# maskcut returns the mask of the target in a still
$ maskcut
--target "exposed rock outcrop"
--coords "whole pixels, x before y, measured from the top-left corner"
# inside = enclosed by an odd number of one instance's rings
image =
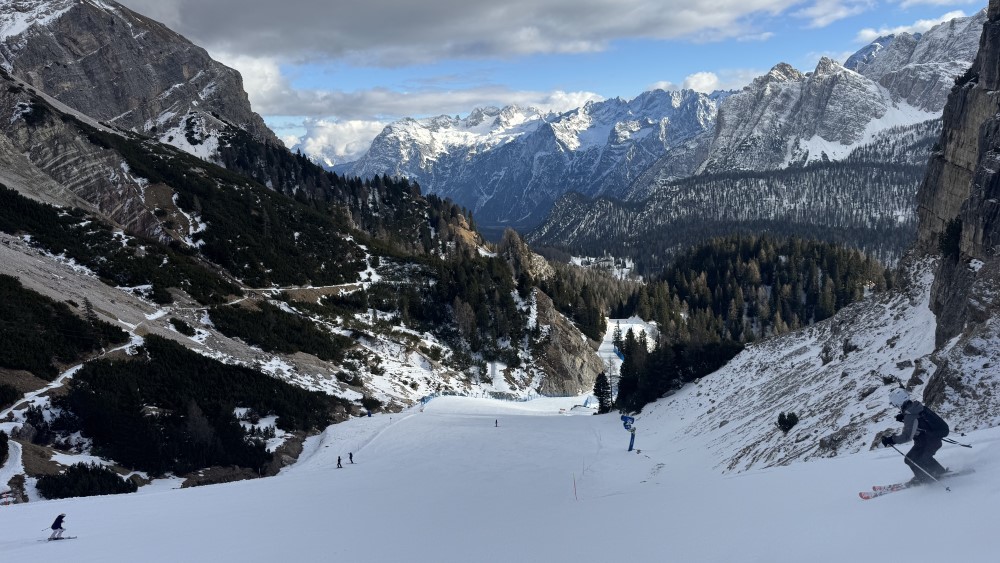
[[[536,359],[539,366],[546,375],[537,390],[540,394],[556,396],[576,395],[592,391],[597,376],[605,367],[596,352],[596,345],[587,340],[574,325],[556,311],[550,298],[540,291],[536,291],[537,311],[537,322],[547,337],[542,352]]]
[[[108,124],[153,136],[200,156],[210,156],[212,143],[205,144],[209,137],[228,126],[240,127],[258,139],[278,144],[278,140],[251,108],[238,72],[211,59],[207,52],[161,24],[138,14],[110,0],[23,0],[5,9],[0,17],[0,63],[12,74],[70,106]]]
[[[154,238],[165,238],[160,222],[146,205],[144,192],[148,182],[132,174],[124,158],[115,151],[105,149],[89,141],[71,115],[65,115],[48,100],[30,87],[0,71],[0,106],[14,108],[12,119],[0,120],[0,163],[9,164],[0,175],[7,186],[36,199],[59,206],[70,206],[98,212],[131,232]]]
[[[1000,380],[995,373],[1000,361],[996,338],[1000,320],[1000,148],[1000,0],[991,0],[975,63],[969,71],[957,80],[944,111],[944,128],[919,195],[919,252],[941,255],[932,288],[930,306],[937,318],[935,335],[938,352],[931,358],[937,368],[927,385],[924,400],[958,421],[1000,411]],[[1000,414],[989,423],[1000,424]]]
[[[812,73],[805,75],[784,63],[775,66],[768,74],[758,78],[743,91],[728,98],[720,107],[716,131],[709,157],[702,167],[705,172],[717,172],[735,169],[750,170],[764,170],[787,167],[824,157],[816,152],[824,145],[850,146],[860,142],[870,121],[883,117],[891,108],[891,102],[867,79],[824,56]]]
[[[982,263],[996,261],[996,247],[1000,240],[1000,224],[997,220],[1000,208],[996,198],[1000,196],[1000,179],[996,176],[1000,163],[1000,121],[996,118],[1000,105],[1000,29],[1000,3],[991,2],[988,19],[984,26],[978,55],[971,69],[957,80],[944,110],[944,127],[938,146],[929,163],[928,173],[918,195],[918,213],[920,221],[917,243],[923,252],[946,253],[938,270],[932,295],[932,309],[938,316],[937,342],[939,346],[964,330],[971,311],[969,304],[978,279],[994,269],[969,266],[971,260]],[[950,223],[953,237],[961,230],[960,237],[950,245],[940,242]]]

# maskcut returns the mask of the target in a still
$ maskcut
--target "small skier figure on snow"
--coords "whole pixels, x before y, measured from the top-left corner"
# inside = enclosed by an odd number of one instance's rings
[[[900,413],[895,418],[904,425],[899,435],[882,437],[882,446],[888,447],[913,441],[914,445],[905,456],[905,462],[915,475],[910,484],[919,484],[939,478],[948,471],[933,456],[942,446],[942,438],[946,437],[949,431],[947,424],[933,411],[916,400],[911,399],[907,391],[902,388],[897,388],[890,392],[889,400],[892,405],[900,409]]]
[[[64,513],[57,516],[57,517],[51,526],[52,532],[48,539],[51,540],[56,540],[63,539],[62,535],[65,531],[62,525],[66,516]]]
[[[338,456],[337,461],[337,468],[342,468],[341,456]]]
[[[353,457],[353,452],[349,452],[349,462],[352,464],[354,464]]]

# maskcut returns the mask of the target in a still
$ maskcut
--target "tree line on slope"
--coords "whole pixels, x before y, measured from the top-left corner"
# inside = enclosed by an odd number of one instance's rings
[[[112,494],[122,494],[135,492],[138,488],[137,484],[131,480],[125,479],[112,470],[99,464],[90,464],[78,463],[67,468],[63,473],[51,475],[44,475],[38,478],[36,485],[38,491],[45,499],[55,499]]]
[[[0,231],[16,236],[29,235],[32,243],[55,255],[62,255],[95,272],[102,281],[111,286],[128,287],[151,286],[150,298],[159,303],[170,303],[174,299],[166,289],[173,287],[181,288],[201,303],[220,303],[229,295],[238,295],[241,289],[200,263],[180,246],[168,247],[157,241],[121,235],[110,226],[78,209],[62,209],[26,198],[14,190],[0,184]]]
[[[558,244],[573,253],[593,256],[607,253],[635,260],[639,275],[654,275],[688,246],[713,238],[738,232],[792,236],[835,242],[859,249],[889,264],[899,259],[916,234],[916,194],[925,170],[926,157],[919,163],[870,160],[814,163],[804,167],[761,172],[741,171],[691,177],[661,186],[644,202],[622,202],[603,199],[593,201],[574,193],[561,198],[544,226],[527,237],[535,244]],[[871,147],[860,158],[873,158],[889,149],[878,151]],[[927,153],[922,142],[918,150]]]
[[[252,307],[239,304],[212,307],[209,314],[215,328],[227,336],[240,338],[249,344],[257,346],[267,351],[284,354],[293,354],[300,351],[314,355],[321,359],[338,363],[343,360],[345,351],[353,344],[353,340],[344,336],[333,334],[302,316],[283,311],[278,307],[265,301],[254,303]]]
[[[23,287],[16,277],[0,274],[0,367],[15,370],[25,370],[43,379],[51,381],[59,374],[59,365],[66,365],[80,360],[108,346],[128,342],[128,334],[116,327],[98,319],[89,301],[85,302],[80,315],[74,313],[66,303],[55,301]],[[14,390],[15,395],[8,390],[9,386],[0,386],[0,406],[21,396]]]
[[[734,236],[712,240],[681,255],[655,280],[643,286],[612,310],[612,316],[621,318],[635,315],[656,322],[659,332],[654,342],[647,342],[645,333],[621,335],[618,330],[613,339],[625,356],[620,375],[618,406],[625,410],[635,411],[672,389],[717,370],[742,349],[745,344],[760,338],[785,333],[826,319],[842,308],[863,298],[866,292],[883,290],[892,285],[892,277],[877,261],[857,251],[822,242],[768,237]]]
[[[433,239],[437,238],[442,244],[452,240],[448,231],[460,215],[467,219],[471,228],[476,229],[471,213],[449,201],[430,195],[421,195],[420,186],[406,178],[397,178],[381,175],[368,179],[342,176],[324,169],[299,152],[293,153],[283,146],[276,146],[256,139],[241,129],[232,128],[223,133],[224,140],[219,149],[220,162],[225,167],[319,211],[346,216],[352,226],[391,248],[393,253],[424,254],[434,249]],[[443,223],[438,221],[443,214],[448,219]],[[425,207],[429,207],[430,215],[425,214]]]
[[[148,336],[138,355],[126,361],[101,360],[88,363],[76,374],[68,395],[56,402],[78,426],[85,436],[93,440],[94,453],[158,476],[168,472],[183,474],[199,468],[232,465],[257,470],[268,464],[272,458],[261,440],[250,439],[234,414],[236,407],[247,407],[265,415],[277,415],[277,427],[289,431],[323,428],[332,421],[334,407],[346,401],[321,393],[308,391],[246,367],[224,364],[191,351],[176,343],[156,336]]]

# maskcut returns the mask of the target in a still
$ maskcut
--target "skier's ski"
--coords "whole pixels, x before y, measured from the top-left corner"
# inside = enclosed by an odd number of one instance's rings
[[[62,537],[52,538],[48,538],[37,540],[40,542],[44,542],[55,541],[64,540],[77,539],[77,536],[66,536]]]
[[[894,492],[896,492],[924,483],[918,483],[904,482],[888,485],[876,485],[871,492],[865,491],[859,493],[860,498],[866,500]],[[941,480],[974,473],[974,469],[966,469],[947,473],[938,479]]]
[[[904,483],[889,485],[881,488],[877,491],[863,491],[858,493],[860,498],[864,500],[867,500],[909,488],[911,485]]]
[[[895,491],[910,486],[907,481],[906,483],[900,483],[889,485],[877,485],[872,487],[874,492],[878,492],[886,490]],[[975,472],[975,470],[970,468],[971,469],[965,469],[952,472],[948,472],[938,478],[940,480],[970,474]]]

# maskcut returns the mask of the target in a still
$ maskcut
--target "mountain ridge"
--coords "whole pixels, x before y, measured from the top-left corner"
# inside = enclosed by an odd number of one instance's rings
[[[810,73],[780,62],[741,91],[706,93],[647,91],[629,101],[616,98],[596,102],[556,115],[538,116],[524,131],[503,130],[503,142],[492,145],[473,138],[441,140],[440,120],[452,118],[403,119],[387,126],[360,160],[335,166],[337,172],[364,177],[379,174],[410,176],[429,192],[449,197],[475,213],[480,224],[499,228],[509,226],[525,230],[537,226],[560,196],[571,191],[590,196],[640,201],[663,184],[694,175],[732,169],[753,170],[780,169],[816,161],[842,159],[886,128],[914,125],[939,116],[954,75],[961,73],[974,57],[979,28],[986,12],[942,23],[921,34],[899,34],[878,38],[851,57],[849,67],[823,57]]]
[[[111,1],[97,0],[25,0],[13,4],[0,21],[0,63],[9,73],[79,111],[109,125],[155,137],[205,159],[213,158],[218,142],[218,133],[228,127],[241,128],[260,140],[275,144],[281,143],[258,114],[252,111],[239,73],[213,60],[206,51],[159,23]]]

